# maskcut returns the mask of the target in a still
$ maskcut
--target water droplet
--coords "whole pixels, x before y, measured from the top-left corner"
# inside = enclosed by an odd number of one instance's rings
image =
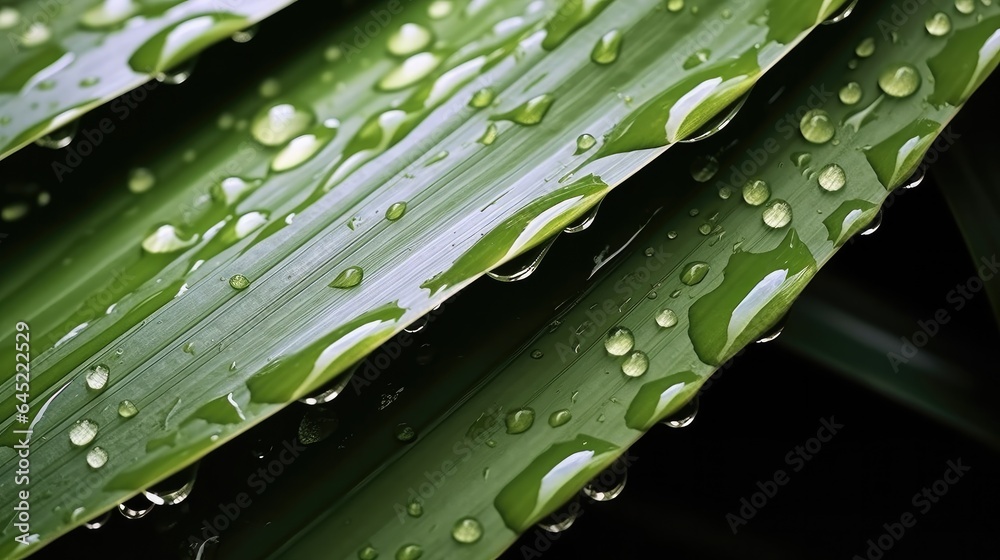
[[[440,56],[430,52],[422,52],[409,57],[383,76],[376,85],[379,90],[388,92],[404,89],[411,86],[431,74],[438,66],[442,60]]]
[[[483,534],[483,528],[479,521],[472,517],[466,517],[457,521],[452,528],[452,536],[455,541],[464,544],[471,544],[480,540]]]
[[[433,40],[433,35],[430,30],[418,24],[412,23],[405,23],[388,38],[387,47],[390,53],[397,56],[409,56],[422,50],[428,46]]]
[[[183,502],[191,493],[196,480],[198,470],[200,463],[197,462],[159,482],[143,491],[146,498],[154,504],[172,506]]]
[[[69,438],[72,444],[76,446],[83,446],[89,444],[96,437],[98,429],[98,425],[94,422],[88,419],[83,419],[75,423],[70,429],[69,434]]]
[[[398,549],[396,556],[396,560],[416,560],[420,558],[423,552],[421,546],[414,544],[407,544]]]
[[[858,103],[861,99],[863,95],[862,89],[859,83],[852,81],[843,86],[839,91],[838,96],[841,102],[846,105],[853,105]]]
[[[112,511],[109,511],[97,517],[91,519],[83,524],[85,528],[92,530],[97,530],[107,524],[110,519]],[[75,515],[78,511],[83,514],[84,508],[78,508],[74,511]]]
[[[86,375],[86,383],[89,389],[97,391],[103,390],[109,378],[109,368],[103,364],[97,364],[90,369]]]
[[[562,409],[554,412],[549,416],[548,423],[553,428],[562,426],[572,419],[572,413],[567,409]]]
[[[230,285],[233,289],[240,290],[246,289],[250,284],[250,280],[245,276],[241,274],[237,274],[230,277],[229,282]]]
[[[125,418],[130,418],[136,415],[139,411],[136,405],[132,401],[128,400],[124,400],[119,403],[118,409],[118,413],[120,417]]]
[[[258,90],[261,97],[267,99],[276,97],[281,91],[281,84],[276,78],[269,78],[260,83]]]
[[[808,141],[815,144],[824,144],[834,137],[835,133],[835,127],[833,121],[827,112],[821,109],[812,109],[803,116],[800,122],[800,130],[804,138]]]
[[[682,11],[684,8],[684,0],[667,0],[667,11],[675,13]]]
[[[494,120],[507,120],[525,126],[533,126],[541,123],[551,106],[555,100],[554,96],[548,94],[544,94],[535,97],[527,101],[521,105],[506,113],[490,117]]]
[[[676,239],[678,235],[677,232],[672,230],[673,231],[669,231],[667,235],[668,239]]]
[[[733,192],[732,188],[728,186],[723,186],[718,189],[718,194],[721,200],[728,200],[732,196]]]
[[[385,217],[388,221],[396,221],[403,217],[407,209],[407,202],[395,202],[386,210]]]
[[[372,545],[368,544],[359,550],[357,556],[359,560],[376,560],[379,555],[378,551]]]
[[[855,54],[861,58],[866,58],[872,56],[875,51],[875,40],[871,36],[861,41],[855,49]]]
[[[314,156],[328,144],[336,135],[340,122],[331,122],[334,126],[322,126],[316,127],[308,133],[295,137],[274,156],[271,163],[271,169],[276,172],[283,172],[298,167]]]
[[[684,62],[682,66],[685,70],[689,70],[698,66],[708,61],[711,55],[711,51],[708,49],[699,49],[690,55]]]
[[[595,63],[603,65],[611,64],[617,59],[623,42],[623,34],[617,29],[613,29],[601,37],[595,45],[591,54],[591,58]]]
[[[720,167],[718,160],[712,156],[698,156],[693,161],[690,169],[692,178],[696,181],[702,183],[710,181],[716,174]]]
[[[663,424],[669,427],[677,429],[687,427],[694,421],[699,409],[699,396],[695,394],[695,397],[687,402],[682,407],[662,421]]]
[[[422,516],[423,512],[423,506],[421,502],[416,498],[411,498],[407,504],[406,509],[408,515],[412,517],[418,517]]]
[[[957,11],[963,14],[967,15],[973,13],[974,9],[975,9],[974,0],[954,0],[954,4]],[[989,4],[984,0],[984,5],[989,6]]]
[[[618,497],[625,487],[627,480],[627,465],[623,460],[618,460],[603,471],[584,486],[582,490],[583,494],[594,501],[601,502],[605,502],[610,501]]]
[[[8,6],[0,7],[0,29],[10,29],[19,23],[21,18],[20,12],[16,8]]]
[[[709,263],[701,262],[692,262],[685,266],[680,276],[680,279],[682,283],[688,286],[693,286],[699,284],[707,275],[710,269]]]
[[[859,233],[863,236],[868,236],[874,234],[880,227],[882,223],[883,219],[883,210],[880,208],[874,218],[866,225],[864,230]]]
[[[51,29],[43,23],[37,21],[30,24],[20,36],[20,44],[25,47],[29,48],[38,46],[48,41],[52,35]]]
[[[143,45],[138,48],[128,61],[131,68],[137,72],[152,74],[162,73],[189,59],[195,53],[210,45],[228,37],[247,26],[248,22],[242,17],[232,14],[216,12],[209,14],[200,14],[168,26],[148,39]]]
[[[519,434],[527,431],[533,425],[534,419],[534,410],[527,407],[523,407],[509,412],[505,418],[506,432],[509,434]]]
[[[753,179],[747,181],[742,188],[742,195],[745,202],[752,206],[759,206],[765,203],[770,197],[770,189],[765,181],[758,179]]]
[[[86,460],[87,463],[91,468],[98,469],[104,466],[108,459],[108,452],[99,446],[96,446],[87,453]]]
[[[394,429],[394,436],[399,441],[408,443],[414,441],[417,434],[413,427],[406,423],[399,423]]]
[[[60,149],[67,146],[71,143],[77,132],[79,125],[79,120],[74,121],[48,133],[35,141],[35,144],[41,147],[49,149]]]
[[[155,183],[155,175],[147,168],[140,167],[132,169],[129,173],[128,182],[128,189],[134,193],[142,193],[151,189]]]
[[[582,511],[581,505],[578,498],[575,495],[571,501],[562,505],[552,513],[539,520],[538,527],[549,533],[560,533],[569,529],[575,522]]]
[[[536,359],[541,359],[544,355],[544,353],[540,350],[536,349],[531,352],[531,358]]]
[[[678,320],[676,313],[670,309],[662,309],[656,316],[655,321],[661,328],[669,328],[673,327],[677,324]]]
[[[792,208],[786,201],[778,199],[768,202],[762,213],[763,220],[766,225],[775,229],[779,229],[784,227],[791,223],[792,219]]]
[[[363,269],[357,266],[352,266],[340,272],[337,276],[329,285],[330,287],[343,289],[352,288],[360,284],[363,278]]]
[[[622,327],[615,327],[609,331],[605,339],[604,345],[608,353],[614,356],[623,356],[633,349],[635,341],[634,336],[629,329]]]
[[[453,4],[451,0],[434,0],[428,7],[428,14],[431,18],[436,20],[444,18],[451,14],[453,8]]]
[[[242,30],[234,32],[230,37],[232,41],[242,44],[247,43],[253,39],[257,34],[259,30],[259,23]]]
[[[470,99],[469,105],[474,108],[484,108],[492,104],[495,98],[495,91],[489,87],[488,87],[477,90]]]
[[[597,142],[594,136],[584,133],[578,137],[576,143],[577,149],[574,155],[578,155],[583,153],[589,150],[596,145]]]
[[[928,17],[925,22],[925,27],[928,33],[934,36],[943,36],[949,33],[952,28],[951,18],[946,14],[942,12],[936,12],[936,13]]]
[[[340,395],[350,382],[356,370],[343,373],[309,395],[298,399],[298,402],[311,406],[323,405],[331,402]]]
[[[836,164],[829,164],[820,171],[818,178],[819,185],[825,190],[831,192],[840,191],[846,184],[846,173],[842,167]]]
[[[630,377],[639,377],[647,372],[649,365],[649,361],[648,357],[644,352],[636,350],[630,353],[622,363],[621,368],[623,373]]]
[[[261,144],[272,147],[284,144],[302,133],[312,125],[315,117],[311,112],[289,103],[278,103],[269,106],[258,113],[253,119],[250,130],[252,136]]]
[[[706,236],[710,234],[712,230],[712,226],[710,224],[706,223],[699,226],[698,230],[701,235]]]
[[[878,83],[883,92],[892,97],[901,98],[907,97],[915,93],[919,88],[921,84],[921,78],[919,73],[916,68],[911,65],[903,63],[896,63],[887,67],[879,76]]]
[[[477,141],[485,146],[489,146],[493,144],[498,136],[499,132],[498,128],[494,123],[490,123],[484,133]]]
[[[149,513],[156,506],[143,495],[138,495],[122,503],[118,504],[118,510],[121,515],[127,519],[132,520],[140,519]]]

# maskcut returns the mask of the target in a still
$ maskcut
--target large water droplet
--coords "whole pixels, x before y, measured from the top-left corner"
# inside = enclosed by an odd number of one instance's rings
[[[604,470],[597,476],[585,485],[582,490],[583,494],[592,500],[599,502],[605,502],[613,500],[621,494],[627,482],[627,465],[624,460],[619,459],[612,465]]]
[[[80,25],[88,29],[101,30],[113,28],[118,26],[137,13],[139,8],[133,0],[103,0],[95,6],[85,11],[80,18]]]
[[[143,495],[139,495],[119,504],[118,505],[118,510],[121,515],[127,519],[132,520],[141,519],[153,509],[156,505],[151,502]]]
[[[829,164],[822,169],[818,176],[818,182],[821,188],[829,192],[833,192],[838,191],[846,185],[846,173],[842,167],[836,164]]]
[[[535,97],[527,101],[521,105],[506,113],[490,117],[494,120],[507,120],[525,126],[532,126],[541,123],[551,106],[555,100],[554,96],[548,94],[544,94]]]
[[[584,133],[578,137],[576,143],[577,149],[574,155],[578,155],[583,153],[591,149],[597,142],[595,138],[591,134]]]
[[[427,28],[415,23],[405,23],[388,38],[387,47],[390,53],[397,56],[409,56],[422,50],[428,46],[433,40],[433,35]]]
[[[108,452],[101,447],[95,446],[86,454],[86,461],[89,466],[94,469],[98,469],[104,466],[108,460],[109,457]]]
[[[604,343],[605,347],[608,353],[613,356],[623,356],[633,349],[635,342],[634,334],[629,329],[622,327],[615,327],[607,333]]]
[[[828,239],[833,242],[835,246],[840,246],[870,223],[877,214],[879,206],[865,200],[855,199],[844,202],[823,221],[828,233]]]
[[[771,228],[778,229],[785,227],[792,222],[792,209],[790,204],[783,200],[776,199],[767,203],[762,213],[762,217],[765,224]]]
[[[678,320],[676,313],[670,309],[663,309],[655,316],[655,322],[662,328],[672,328],[677,324]]]
[[[89,389],[97,391],[103,390],[107,383],[109,376],[109,368],[103,364],[97,364],[88,371],[86,375],[86,384]]]
[[[649,361],[648,357],[644,352],[636,350],[629,353],[621,365],[621,369],[624,374],[630,377],[639,377],[645,374],[649,366]]]
[[[418,545],[414,544],[407,544],[398,549],[396,555],[396,560],[417,560],[422,556],[423,552],[422,548]]]
[[[175,505],[184,501],[190,494],[195,483],[198,469],[200,463],[196,463],[174,474],[142,492],[155,505]]]
[[[152,74],[163,73],[192,57],[196,53],[246,27],[248,23],[243,17],[226,13],[199,14],[186,20],[171,25],[154,35],[138,48],[129,60],[130,67],[137,72]]]
[[[564,425],[572,419],[572,413],[567,409],[561,409],[553,412],[549,417],[548,422],[550,426],[554,428]]]
[[[70,123],[50,132],[34,142],[38,146],[50,149],[60,149],[67,146],[71,143],[77,132],[79,125],[79,121],[74,121]]]
[[[839,91],[838,96],[841,102],[847,105],[855,105],[860,101],[863,95],[863,91],[859,83],[852,81],[843,86]]]
[[[397,91],[411,86],[431,74],[438,66],[442,60],[440,56],[430,52],[422,52],[409,57],[382,77],[377,84],[377,88],[382,91]]]
[[[132,401],[128,400],[124,400],[119,403],[118,409],[118,413],[120,417],[125,418],[130,418],[135,416],[139,412],[138,408]]]
[[[76,446],[83,446],[89,444],[96,437],[98,430],[98,424],[88,419],[83,419],[75,423],[70,429],[69,434],[69,438],[72,444]]]
[[[611,64],[617,59],[623,42],[623,34],[617,29],[613,29],[601,37],[595,45],[591,54],[591,58],[595,63],[603,65]]]
[[[975,9],[975,5],[974,0],[954,0],[954,3],[956,10],[963,14],[967,15],[972,13]],[[983,4],[986,6],[990,6],[988,0],[983,0]]]
[[[480,540],[483,535],[483,528],[479,521],[472,517],[466,517],[457,521],[452,528],[452,536],[455,541],[464,544],[471,544]]]
[[[701,262],[693,262],[686,265],[682,271],[680,277],[682,283],[689,286],[693,286],[699,284],[707,275],[710,269],[709,263]]]
[[[808,141],[815,144],[824,144],[833,138],[835,134],[835,126],[832,119],[827,112],[821,109],[812,109],[803,116],[800,122],[800,130],[804,138]]]
[[[506,432],[509,434],[519,434],[525,432],[532,427],[535,414],[533,409],[527,407],[523,407],[518,409],[510,411],[505,418]]]
[[[770,189],[765,181],[758,179],[750,179],[742,186],[742,196],[745,202],[752,206],[759,206],[765,203],[770,197]]]
[[[878,83],[883,92],[892,97],[901,98],[907,97],[915,93],[919,89],[921,82],[921,78],[917,69],[910,64],[900,63],[896,63],[885,68],[879,76]]]
[[[936,12],[936,13],[928,17],[925,22],[925,27],[928,33],[934,36],[943,36],[949,33],[952,28],[951,18],[944,12]]]
[[[249,279],[245,276],[241,274],[237,274],[230,277],[229,282],[230,286],[234,289],[239,290],[243,290],[247,288],[251,283]]]
[[[337,276],[329,285],[330,287],[343,289],[352,288],[358,285],[362,282],[364,273],[362,268],[357,266],[352,266],[340,272]]]
[[[315,118],[312,112],[289,103],[277,103],[264,108],[253,119],[250,130],[252,136],[260,143],[266,146],[276,146],[284,144],[302,133],[311,126]]]
[[[474,108],[484,108],[492,104],[495,98],[495,91],[491,88],[488,87],[477,90],[470,99],[469,105]]]
[[[321,150],[336,136],[337,128],[325,125],[314,128],[311,132],[295,137],[274,156],[271,163],[271,169],[275,172],[284,172],[295,168],[301,165],[317,154]]]
[[[693,399],[690,400],[679,409],[664,419],[662,423],[668,427],[677,429],[689,426],[694,420],[699,410],[699,396],[695,395]]]

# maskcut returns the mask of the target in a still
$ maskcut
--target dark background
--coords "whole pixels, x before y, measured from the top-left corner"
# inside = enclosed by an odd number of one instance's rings
[[[876,539],[906,511],[916,513],[917,522],[884,554],[885,558],[1000,558],[1000,464],[996,450],[961,432],[852,381],[791,349],[784,340],[800,321],[794,306],[783,335],[773,343],[753,345],[702,392],[697,419],[684,430],[656,426],[632,448],[633,463],[624,492],[612,502],[584,505],[584,514],[564,533],[538,541],[541,532],[528,533],[503,558],[838,558],[867,557],[868,539]],[[190,81],[180,86],[160,86],[64,184],[53,181],[50,165],[57,152],[31,147],[0,164],[5,203],[47,189],[54,202],[10,227],[0,253],[27,250],[42,232],[57,230],[61,217],[99,202],[103,192],[125,179],[114,175],[142,162],[162,146],[180,139],[203,118],[212,118],[235,91],[254,86],[289,52],[323,34],[349,11],[332,15],[320,1],[302,0],[268,21],[250,44],[221,44],[202,56]],[[593,253],[611,240],[625,238],[666,196],[661,180],[698,152],[688,147],[676,149],[610,194],[591,230],[560,239],[539,271],[523,283],[504,285],[485,279],[474,284],[418,337],[419,344],[380,380],[380,387],[366,399],[344,394],[335,403],[338,426],[332,437],[310,448],[317,461],[339,456],[367,426],[355,419],[378,408],[374,401],[404,385],[411,401],[430,391],[436,378],[419,375],[414,363],[435,368],[442,377],[460,360],[473,323],[490,310],[508,315],[508,322],[476,335],[479,340],[494,340],[498,356],[517,345],[550,316],[555,305],[580,290]],[[940,188],[962,188],[960,184],[941,185],[931,172],[922,185],[894,201],[877,233],[846,246],[823,270],[801,299],[837,303],[863,296],[876,299],[912,319],[895,337],[910,335],[917,323],[945,305],[947,291],[976,273]],[[202,461],[194,493],[181,506],[157,509],[141,520],[127,520],[115,513],[106,527],[98,530],[78,529],[38,553],[37,558],[64,558],[86,552],[170,559],[189,552],[182,544],[201,519],[242,489],[244,473],[253,472],[257,450],[265,450],[298,425],[305,407],[297,403]],[[925,349],[948,357],[975,374],[986,400],[995,400],[997,326],[982,292]],[[953,124],[963,142],[1000,153],[987,115],[1000,94],[1000,79],[992,77]],[[780,468],[791,478],[734,536],[726,519]],[[972,467],[926,514],[918,514],[910,498],[942,477],[949,460]],[[817,434],[823,418],[832,418],[845,427],[796,473],[784,460],[787,453]],[[280,513],[250,509],[234,531],[267,531],[271,521],[280,526]],[[837,31],[823,28],[795,56],[808,58],[808,48],[820,48]],[[780,85],[782,71],[775,71],[759,89]],[[106,107],[86,117],[83,126],[110,115]],[[297,476],[286,476],[274,484],[278,496]],[[292,469],[311,469],[296,462]]]

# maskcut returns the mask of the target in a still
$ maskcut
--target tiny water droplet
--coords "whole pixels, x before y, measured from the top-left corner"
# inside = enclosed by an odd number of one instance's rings
[[[140,167],[130,170],[127,184],[130,191],[137,194],[145,192],[151,189],[155,184],[155,175],[147,168]]]
[[[822,189],[831,192],[840,191],[846,184],[846,173],[842,167],[836,164],[829,164],[820,171],[818,178],[818,182]]]
[[[125,418],[130,418],[136,415],[139,411],[136,405],[132,401],[128,400],[124,400],[119,403],[118,409],[118,413],[120,417]]]
[[[861,58],[866,58],[872,56],[875,51],[875,40],[871,36],[861,41],[855,49],[855,54]]]
[[[764,223],[771,228],[778,229],[785,227],[792,221],[792,208],[786,201],[778,199],[768,202],[762,213]]]
[[[803,116],[800,122],[800,130],[804,138],[808,141],[815,144],[824,144],[833,138],[835,134],[835,126],[829,114],[825,111],[821,109],[812,109]]]
[[[408,516],[414,517],[418,517],[422,516],[423,512],[423,505],[419,500],[415,498],[411,498],[407,504],[406,508]]]
[[[635,341],[633,333],[629,329],[622,327],[615,327],[608,332],[604,344],[607,351],[610,355],[617,356],[623,356],[633,349]]]
[[[86,460],[87,463],[91,468],[98,469],[104,466],[108,459],[108,452],[99,446],[96,446],[87,453]]]
[[[88,419],[83,419],[75,423],[70,429],[69,434],[69,438],[72,444],[79,447],[89,444],[96,437],[98,430],[98,425],[94,422]]]
[[[527,431],[533,425],[534,419],[534,410],[527,407],[523,407],[509,412],[505,418],[506,432],[509,434],[519,434]]]
[[[338,275],[329,285],[330,287],[343,289],[352,288],[360,284],[363,279],[363,269],[357,266],[352,266],[342,271]]]
[[[630,353],[622,363],[621,368],[623,373],[630,377],[638,377],[644,375],[648,369],[649,363],[648,357],[644,352],[636,350]]]
[[[480,540],[483,534],[483,528],[479,521],[472,517],[466,517],[457,521],[452,528],[452,536],[456,542],[464,544],[471,544]]]
[[[536,359],[541,359],[544,355],[544,353],[540,350],[536,349],[531,352],[531,358]]]
[[[245,276],[241,274],[236,274],[229,279],[229,283],[232,288],[238,290],[243,290],[250,286],[250,280]]]
[[[395,427],[394,432],[395,438],[399,441],[408,443],[413,441],[416,437],[416,432],[413,427],[406,423],[400,423]]]

